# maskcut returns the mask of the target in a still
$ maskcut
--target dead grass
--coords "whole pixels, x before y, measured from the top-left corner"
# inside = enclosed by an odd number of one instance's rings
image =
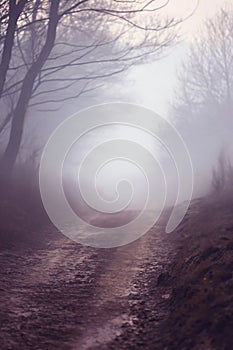
[[[178,230],[182,238],[182,247],[177,257],[177,261],[172,270],[172,276],[174,279],[173,294],[170,305],[171,309],[170,319],[168,323],[168,327],[170,331],[168,335],[168,349],[192,349],[205,350],[209,349],[228,350],[233,348],[233,340],[232,336],[233,322],[233,277],[232,273],[233,269],[233,222],[232,207],[225,203],[215,202],[210,202],[210,197],[209,199],[199,203],[199,212],[194,214],[191,210],[185,222],[181,224]]]

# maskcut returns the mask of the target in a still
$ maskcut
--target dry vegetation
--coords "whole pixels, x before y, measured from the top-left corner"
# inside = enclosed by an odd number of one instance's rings
[[[210,195],[204,199],[194,201],[183,222],[178,229],[178,233],[181,238],[181,248],[171,272],[173,284],[173,292],[170,304],[171,312],[169,320],[165,330],[168,349],[185,349],[206,350],[211,349],[228,350],[233,348],[232,330],[233,326],[233,253],[233,199],[232,184],[233,174],[232,167],[223,154],[221,154],[216,168],[213,173],[213,183]]]

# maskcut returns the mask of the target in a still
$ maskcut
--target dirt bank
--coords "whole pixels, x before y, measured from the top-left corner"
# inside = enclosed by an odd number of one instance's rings
[[[224,204],[223,202],[198,201],[191,206],[188,214],[176,232],[181,237],[181,248],[171,271],[171,276],[173,288],[172,295],[170,302],[170,317],[164,328],[167,349],[208,350],[208,349],[225,350],[233,349],[233,339],[232,335],[233,325],[233,277],[232,273],[233,269],[233,206]]]

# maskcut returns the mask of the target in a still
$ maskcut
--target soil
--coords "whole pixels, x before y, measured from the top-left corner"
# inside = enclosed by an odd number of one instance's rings
[[[125,246],[109,249],[96,249],[82,246],[66,238],[50,226],[35,238],[31,234],[31,241],[27,238],[21,241],[5,238],[0,255],[1,272],[0,277],[0,300],[1,304],[0,315],[1,328],[0,333],[1,350],[64,349],[161,349],[161,340],[160,327],[168,316],[168,305],[171,292],[171,285],[158,285],[157,280],[161,274],[165,274],[175,255],[177,241],[164,233],[165,215],[159,223],[140,239],[135,242]]]
[[[233,342],[231,334],[233,327],[233,280],[232,276],[233,260],[233,223],[232,208],[197,200],[193,202],[184,220],[175,232],[166,235],[164,228],[167,221],[167,213],[163,214],[159,222],[145,235],[134,243],[121,247],[109,249],[98,249],[82,246],[66,238],[49,225],[39,233],[27,233],[24,238],[16,233],[6,235],[2,232],[0,255],[1,272],[0,277],[0,342],[2,350],[98,350],[112,349],[117,350],[131,349],[160,350],[233,350]]]
[[[189,212],[177,231],[182,243],[174,264],[170,273],[172,281],[173,289],[172,296],[170,300],[170,316],[164,327],[167,349],[175,350],[178,349],[209,350],[213,349],[220,350],[226,350],[233,349],[233,340],[232,336],[233,324],[233,214],[233,206],[222,203],[212,202],[206,200],[193,203]]]

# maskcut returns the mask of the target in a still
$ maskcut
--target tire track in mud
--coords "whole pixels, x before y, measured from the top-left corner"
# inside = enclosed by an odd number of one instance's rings
[[[169,294],[169,287],[157,287],[156,282],[160,273],[165,271],[171,261],[175,251],[175,242],[164,234],[163,225],[158,225],[140,239],[133,243],[122,247],[109,249],[97,249],[81,246],[67,239],[63,236],[55,233],[43,248],[37,250],[24,248],[2,251],[0,255],[1,271],[0,283],[1,289],[0,298],[2,307],[0,313],[1,328],[0,335],[1,349],[6,350],[49,349],[53,350],[120,349],[155,349],[155,345],[159,338],[159,328],[167,312],[166,300],[162,297]]]

